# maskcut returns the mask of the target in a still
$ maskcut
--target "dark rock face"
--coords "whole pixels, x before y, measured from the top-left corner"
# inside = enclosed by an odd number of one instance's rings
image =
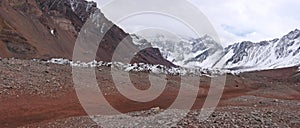
[[[1,47],[0,56],[3,57],[13,57],[27,59],[37,58],[46,59],[57,57],[72,59],[73,51],[76,39],[84,24],[95,11],[98,10],[95,2],[88,2],[84,0],[1,0],[0,11],[0,49]],[[113,26],[107,29],[103,39],[98,47],[96,60],[111,61],[112,56],[116,47],[129,35],[103,16],[103,15],[100,11],[99,23],[100,27],[104,25]],[[156,60],[155,64],[161,64],[171,66],[170,63],[161,57],[155,56],[158,58],[152,59],[145,59],[149,61]],[[127,51],[134,50],[135,48],[130,37],[126,41]],[[140,53],[154,54],[156,53],[144,51]],[[143,59],[142,62],[151,63],[155,63],[153,62],[148,62]],[[90,50],[82,48],[84,52]],[[91,46],[95,44],[87,44]],[[139,62],[139,59],[134,61]]]
[[[175,67],[175,65],[168,61],[163,58],[159,50],[160,49],[154,48],[147,48],[141,51],[132,59],[131,63],[148,63],[153,64],[164,63],[164,65],[171,66]],[[162,63],[161,60],[164,60]]]
[[[239,62],[244,58],[242,57],[248,56],[248,54],[246,50],[249,48],[253,47],[253,43],[251,42],[245,42],[247,41],[243,42],[239,44],[235,44],[231,46],[230,45],[228,49],[233,49],[233,51],[234,55],[229,59],[228,60],[226,63],[226,65],[230,62],[232,62],[234,64]]]
[[[50,15],[50,16],[59,17],[63,17],[66,19],[70,20],[72,24],[75,28],[77,32],[79,32],[81,28],[90,15],[97,10],[96,3],[94,2],[88,2],[84,0],[60,0],[62,1],[54,0],[36,0],[40,7],[42,11]]]

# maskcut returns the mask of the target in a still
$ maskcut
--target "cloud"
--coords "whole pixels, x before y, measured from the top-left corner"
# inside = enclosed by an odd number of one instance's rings
[[[269,40],[280,37],[297,28],[300,28],[300,14],[299,16],[300,8],[300,1],[298,0],[243,0],[188,0],[200,9],[208,18],[211,22],[218,33],[221,40],[224,45],[226,45],[238,42],[247,40],[256,42],[263,40]],[[147,23],[147,19],[146,17],[142,19],[135,19],[132,23],[126,22],[118,25],[125,29],[125,31],[129,31],[123,26],[129,25],[134,28],[134,24],[137,23],[143,22],[143,24],[138,24],[137,28],[142,25],[145,27],[150,27],[154,24],[151,22]],[[96,0],[100,7],[104,5],[111,0]],[[189,14],[187,11],[187,15]],[[149,19],[152,17],[148,17]],[[156,21],[160,21],[159,19]]]
[[[248,35],[253,33],[254,31],[249,29],[247,30],[241,28],[237,28],[229,25],[221,24],[221,27],[226,31],[240,37],[246,37]]]
[[[235,42],[238,42],[246,40],[254,41],[269,40],[274,38],[278,38],[288,33],[288,32],[300,27],[299,20],[300,22],[300,14],[299,16],[300,8],[300,1],[296,0],[250,0],[225,0],[227,1],[219,0],[208,1],[202,0],[189,0],[198,6],[210,20],[213,24],[220,36],[222,41],[227,44],[231,44]]]

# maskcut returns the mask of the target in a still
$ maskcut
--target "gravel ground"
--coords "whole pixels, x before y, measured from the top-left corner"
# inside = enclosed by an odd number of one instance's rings
[[[76,96],[72,81],[71,67],[66,65],[52,64],[41,62],[13,59],[0,59],[0,113],[1,111],[0,124],[1,127],[20,127],[29,128],[33,127],[54,128],[60,127],[73,128],[86,128],[109,127],[114,128],[118,127],[123,128],[141,128],[145,127],[160,128],[170,127],[179,128],[196,128],[201,127],[205,128],[216,127],[226,127],[230,128],[234,127],[249,128],[284,128],[289,127],[296,128],[300,127],[300,90],[299,73],[288,73],[292,71],[282,70],[286,78],[280,80],[277,74],[276,78],[268,76],[279,72],[249,73],[245,73],[238,76],[228,75],[225,90],[223,97],[216,110],[206,120],[202,121],[201,109],[191,110],[187,115],[185,110],[177,109],[162,109],[154,105],[144,106],[135,106],[135,104],[130,104],[134,109],[127,107],[128,103],[118,99],[117,90],[111,86],[112,81],[109,76],[109,68],[105,67],[101,67],[96,70],[98,83],[100,82],[105,95],[109,95],[115,105],[120,106],[122,110],[131,111],[125,115],[103,116],[99,115],[88,117],[84,112]],[[144,73],[133,73],[131,75],[137,86],[144,87],[147,81],[141,80],[148,75]],[[170,91],[177,88],[175,79],[171,83]],[[158,104],[166,103],[168,98],[157,102]],[[173,96],[175,93],[167,93],[163,96]],[[205,92],[199,98],[199,102],[204,98]],[[208,79],[201,79],[201,82],[207,83]],[[290,78],[287,74],[292,74]],[[153,108],[148,110],[144,108]]]
[[[68,66],[60,65],[45,63],[41,62],[27,61],[16,59],[2,59],[0,62],[1,67],[0,68],[0,94],[7,96],[25,95],[27,94],[31,95],[50,96],[48,95],[55,96],[61,95],[55,92],[64,90],[66,88],[72,87],[71,80],[71,75],[67,75],[67,71],[69,71],[72,69]],[[59,70],[63,68],[65,70]]]
[[[58,120],[46,124],[38,125],[32,125],[36,126],[48,128],[61,127],[66,127],[66,126],[70,128],[75,127],[100,127],[101,126],[111,128],[119,127],[122,128],[170,128],[168,127],[177,128],[196,128],[200,127],[207,128],[217,128],[219,127],[236,128],[296,128],[300,127],[300,106],[299,101],[280,100],[276,100],[268,98],[264,98],[251,96],[245,96],[234,99],[234,101],[248,102],[252,100],[259,101],[258,104],[265,104],[258,106],[259,105],[247,106],[232,106],[218,107],[209,117],[209,118],[203,121],[200,119],[204,116],[200,114],[201,110],[193,110],[188,113],[183,119],[177,118],[185,115],[185,111],[176,109],[170,110],[166,110],[155,108],[149,110],[129,113],[125,115],[105,116],[80,117]],[[32,127],[31,125],[26,127]],[[163,113],[167,111],[167,113]],[[266,107],[271,106],[273,107]]]

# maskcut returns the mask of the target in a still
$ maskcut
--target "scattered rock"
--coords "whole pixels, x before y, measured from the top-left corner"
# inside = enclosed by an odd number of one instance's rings
[[[160,107],[153,107],[155,108],[151,108],[151,110],[155,111],[159,111],[160,109]]]
[[[13,86],[5,85],[1,86],[5,89],[13,89]]]

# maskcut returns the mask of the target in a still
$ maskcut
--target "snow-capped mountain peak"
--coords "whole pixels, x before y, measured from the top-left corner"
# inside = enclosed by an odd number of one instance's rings
[[[149,36],[146,40],[144,37],[137,35],[132,35],[134,41],[136,45],[137,45],[141,48],[144,48],[150,45],[159,49],[164,57],[168,60],[177,65],[187,67],[201,67],[205,65],[209,65],[211,67],[215,64],[221,55],[223,48],[220,44],[213,40],[210,36],[206,35],[202,37],[197,39],[187,38],[178,37],[176,38],[168,38],[167,36],[161,35],[157,35],[153,37],[155,38],[149,38]],[[207,59],[208,56],[215,56],[213,61]]]

